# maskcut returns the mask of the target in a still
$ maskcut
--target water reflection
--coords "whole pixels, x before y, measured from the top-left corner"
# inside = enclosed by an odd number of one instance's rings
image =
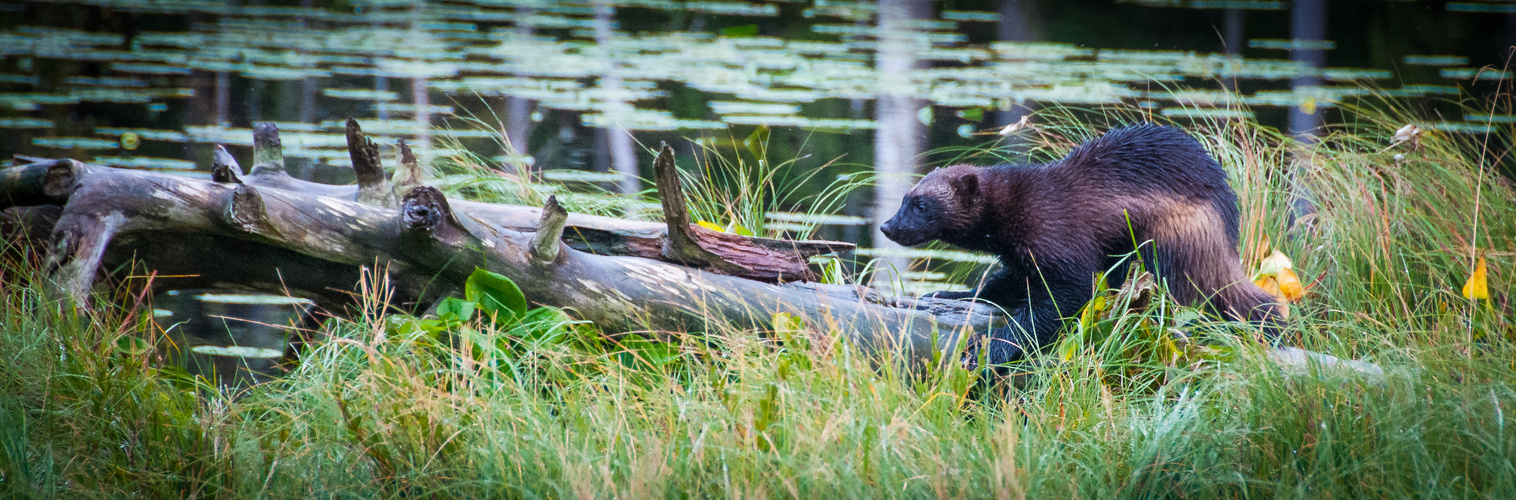
[[[169,341],[166,357],[167,363],[184,369],[191,375],[202,376],[224,387],[240,387],[265,381],[280,373],[280,364],[288,354],[292,330],[301,324],[310,311],[312,303],[304,299],[258,294],[219,293],[211,290],[180,290],[163,293],[156,300],[155,319],[167,334]]]

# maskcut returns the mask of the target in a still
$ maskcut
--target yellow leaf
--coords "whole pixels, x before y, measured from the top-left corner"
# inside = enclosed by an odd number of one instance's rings
[[[706,221],[701,220],[696,222],[698,226],[718,232],[726,232],[722,227],[713,223]]]
[[[1293,269],[1293,262],[1280,251],[1274,250],[1272,254],[1261,262],[1259,268],[1255,274],[1255,280],[1262,277],[1269,277],[1278,276],[1281,270],[1289,269]]]
[[[1283,302],[1287,302],[1288,298],[1283,293],[1275,277],[1271,276],[1259,277],[1253,282],[1267,293]]]
[[[1484,255],[1478,255],[1474,271],[1462,289],[1463,296],[1469,299],[1489,299],[1487,283],[1487,265]]]
[[[1302,113],[1307,114],[1315,114],[1317,107],[1316,99],[1313,97],[1307,97],[1300,103],[1299,108]]]
[[[1283,268],[1279,272],[1276,278],[1278,288],[1282,296],[1286,298],[1289,302],[1296,302],[1305,295],[1303,288],[1298,278],[1290,268]]]

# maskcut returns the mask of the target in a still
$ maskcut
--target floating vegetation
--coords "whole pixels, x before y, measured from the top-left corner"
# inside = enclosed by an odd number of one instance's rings
[[[1490,68],[1446,68],[1439,71],[1440,76],[1445,78],[1465,80],[1469,79],[1480,80],[1506,80],[1511,79],[1516,73],[1509,71],[1503,71]]]
[[[1465,114],[1464,119],[1469,122],[1511,123],[1516,123],[1516,116],[1510,115],[1485,115]]]
[[[996,12],[974,11],[960,11],[946,10],[941,13],[941,17],[946,20],[961,21],[990,22],[999,22],[1001,18],[1000,14]]]
[[[93,163],[110,166],[135,169],[158,170],[194,170],[197,165],[193,162],[179,159],[144,157],[97,156],[92,159]]]
[[[1248,41],[1248,47],[1253,48],[1288,50],[1331,50],[1336,48],[1335,41],[1325,40],[1278,39],[1253,39]]]
[[[803,105],[839,99],[869,102],[886,89],[874,66],[880,35],[873,1],[817,2],[802,7],[809,32],[800,41],[764,35],[759,25],[740,21],[712,31],[663,31],[647,26],[595,25],[595,7],[590,3],[466,0],[448,3],[375,0],[316,8],[232,4],[203,0],[50,0],[141,14],[203,16],[180,31],[139,31],[131,35],[25,24],[0,30],[0,57],[16,62],[0,74],[0,110],[27,112],[81,103],[142,104],[152,115],[191,108],[246,90],[299,81],[302,98],[325,97],[345,115],[370,113],[386,119],[364,119],[364,128],[389,147],[397,137],[410,140],[495,139],[499,132],[463,128],[448,118],[476,97],[508,96],[533,101],[538,110],[576,111],[581,125],[639,131],[717,130],[754,125],[848,132],[877,128],[874,120],[852,114],[828,115],[832,107]],[[1051,42],[969,42],[961,30],[1001,21],[999,12],[952,10],[906,24],[902,38],[919,61],[936,61],[887,84],[932,106],[1001,110],[1030,102],[1069,105],[1135,104],[1174,118],[1240,118],[1252,115],[1239,107],[1329,106],[1364,92],[1358,86],[1394,76],[1389,70],[1370,68],[1313,68],[1305,62],[1192,51],[1103,49]],[[346,163],[341,123],[289,123],[288,107],[254,102],[264,114],[277,107],[287,155],[338,165]],[[710,0],[688,1],[620,0],[613,7],[768,19],[782,14],[782,2]],[[133,132],[142,141],[251,145],[248,129],[195,125],[172,131],[101,126],[95,133],[119,138]],[[1441,77],[1457,80],[1510,78],[1511,72],[1470,68],[1468,56],[1402,55],[1404,64],[1442,67]],[[1289,6],[1283,1],[1142,0],[1141,5],[1203,9],[1280,10]],[[1284,82],[1305,75],[1348,85],[1283,89],[1277,84],[1241,96],[1213,83],[1241,80]],[[1277,50],[1333,50],[1333,40],[1249,39],[1248,48]],[[99,71],[42,79],[33,60],[88,62]],[[1457,95],[1456,85],[1415,84],[1378,92],[1393,97]],[[57,125],[47,115],[0,118],[0,127],[31,134]],[[689,89],[699,92],[710,112],[659,109]],[[106,145],[53,137],[33,144],[55,148]],[[1454,3],[1447,8],[1506,12],[1494,4]],[[199,117],[191,123],[236,122],[242,115]],[[977,126],[950,123],[962,137],[975,137]],[[428,100],[413,103],[413,85],[424,86]],[[179,104],[192,96],[204,100],[192,107]],[[438,150],[418,144],[429,155]]]
[[[1473,2],[1450,2],[1446,5],[1447,11],[1464,12],[1503,13],[1507,14],[1516,13],[1516,4],[1510,3],[1481,2],[1477,3]]]
[[[1246,119],[1254,117],[1254,113],[1250,110],[1221,108],[1165,108],[1160,111],[1161,116],[1176,118],[1184,118],[1207,119],[1215,118],[1232,119]]]
[[[541,173],[543,179],[558,182],[567,182],[612,183],[619,182],[625,178],[625,174],[610,172],[600,172],[577,170],[544,170]]]
[[[299,305],[304,306],[314,304],[309,299],[277,295],[259,294],[236,294],[206,293],[195,295],[194,299],[204,302],[251,305]]]
[[[1132,3],[1155,7],[1181,7],[1199,9],[1225,9],[1248,10],[1282,10],[1286,8],[1286,2],[1280,1],[1217,0],[1117,0],[1121,3]]]
[[[0,118],[0,128],[25,129],[29,129],[50,128],[54,126],[53,122],[49,120],[30,118]]]
[[[38,137],[32,139],[32,144],[40,147],[56,149],[83,149],[87,150],[98,149],[118,149],[120,146],[117,141],[83,137]]]
[[[1468,63],[1468,58],[1463,56],[1443,55],[1408,55],[1403,58],[1403,63],[1411,65],[1440,66],[1460,66]]]
[[[356,98],[356,100],[396,100],[401,95],[390,91],[374,91],[374,89],[356,88],[323,88],[320,93],[326,97],[349,98]]]
[[[279,350],[266,348],[242,346],[228,346],[200,345],[199,346],[190,347],[190,351],[199,354],[215,356],[243,358],[257,358],[268,359],[279,358],[283,356],[283,352]]]
[[[107,127],[98,127],[93,131],[97,134],[116,136],[123,136],[127,134],[133,134],[143,140],[149,140],[173,142],[189,142],[189,136],[183,132],[168,130],[142,129]]]
[[[742,114],[760,114],[783,115],[795,114],[800,111],[800,107],[792,104],[733,101],[710,101],[708,104],[714,112],[721,115]]]

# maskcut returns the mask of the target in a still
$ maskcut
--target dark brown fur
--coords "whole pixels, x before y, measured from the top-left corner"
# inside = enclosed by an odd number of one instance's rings
[[[1228,318],[1273,323],[1277,313],[1272,297],[1249,281],[1238,260],[1238,203],[1222,169],[1193,138],[1176,128],[1147,125],[1115,130],[1080,146],[1060,161],[1038,165],[981,167],[960,165],[939,169],[926,176],[906,196],[898,213],[882,228],[888,238],[911,246],[935,239],[968,249],[996,253],[1004,267],[974,292],[936,293],[938,297],[984,299],[1002,306],[1012,314],[1012,330],[994,333],[988,361],[995,363],[1013,360],[1034,345],[1046,345],[1055,335],[1062,318],[1077,313],[1091,297],[1094,275],[1108,270],[1113,282],[1125,278],[1124,256],[1138,249],[1147,268],[1165,280],[1172,295],[1183,304],[1204,304]]]

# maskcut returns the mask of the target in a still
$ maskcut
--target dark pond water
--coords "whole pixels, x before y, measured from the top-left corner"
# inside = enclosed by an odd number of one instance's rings
[[[154,301],[157,308],[155,319],[166,334],[169,341],[165,352],[168,364],[185,369],[189,374],[205,377],[224,387],[239,387],[264,381],[279,374],[281,365],[289,360],[291,335],[311,310],[310,301],[258,294],[223,293],[212,290],[175,290],[161,295]]]

